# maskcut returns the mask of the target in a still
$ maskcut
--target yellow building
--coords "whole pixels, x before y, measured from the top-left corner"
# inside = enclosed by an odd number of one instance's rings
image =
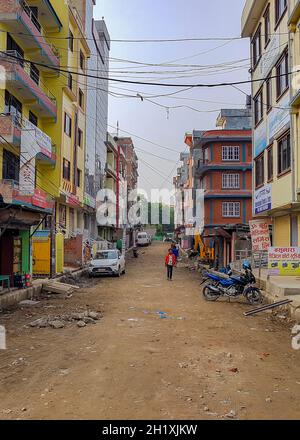
[[[73,233],[81,232],[83,228],[83,202],[84,186],[86,77],[60,71],[60,67],[67,70],[82,73],[86,73],[86,61],[90,54],[84,31],[84,26],[78,13],[71,1],[51,0],[0,0],[0,153],[0,172],[1,196],[8,194],[4,199],[18,205],[27,206],[32,211],[39,210],[39,221],[35,218],[31,225],[27,221],[27,227],[38,224],[39,228],[49,229],[51,220],[46,214],[54,216],[57,232],[63,230],[66,240]],[[61,262],[57,270],[63,270],[62,258],[56,258]]]
[[[242,36],[251,38],[251,64],[253,111],[253,152],[254,162],[253,185],[253,214],[257,216],[270,217],[273,223],[273,242],[275,246],[295,246],[300,245],[300,236],[299,232],[300,222],[299,216],[300,208],[296,192],[296,173],[297,143],[299,139],[294,132],[297,128],[296,116],[291,117],[290,105],[291,95],[295,95],[296,91],[291,86],[293,76],[290,75],[291,67],[292,51],[298,51],[297,55],[299,58],[299,40],[297,49],[291,49],[288,27],[291,13],[291,3],[298,3],[299,9],[299,1],[289,2],[282,0],[246,0],[242,18]]]

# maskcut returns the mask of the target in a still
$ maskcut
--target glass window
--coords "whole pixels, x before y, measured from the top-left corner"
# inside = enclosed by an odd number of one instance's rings
[[[252,51],[253,67],[255,67],[258,63],[262,53],[261,46],[261,27],[260,25],[252,41]]]
[[[254,98],[254,119],[255,125],[259,124],[260,122],[263,118],[263,91],[262,88]]]
[[[238,174],[233,174],[225,173],[227,174],[222,174],[222,188],[225,189],[239,189],[240,187],[240,175]]]
[[[290,135],[289,133],[286,135],[278,141],[278,174],[280,174],[284,172],[289,170],[291,167],[291,158],[290,139]]]
[[[9,151],[5,149],[3,149],[3,156],[2,173],[2,177],[3,179],[14,180],[12,181],[18,182],[19,180],[20,160],[18,156]]]
[[[78,129],[78,134],[77,145],[80,147],[82,147],[83,133],[81,129],[79,127]]]
[[[240,217],[240,202],[223,202],[222,205],[222,216],[225,217]]]
[[[287,7],[287,0],[275,0],[275,18],[276,24],[278,23],[286,11]]]
[[[264,154],[262,154],[262,155],[255,159],[255,186],[258,187],[264,184]]]
[[[117,259],[118,257],[118,255],[117,251],[113,250],[111,251],[106,251],[98,252],[96,255],[95,259],[108,260],[113,259]]]
[[[74,47],[74,38],[73,34],[69,29],[69,48],[73,53]]]
[[[11,94],[6,90],[5,91],[5,112],[6,114],[10,114],[17,115],[21,120],[22,116],[22,104],[15,96]]]
[[[79,90],[79,105],[83,110],[84,106],[84,94],[80,88]]]
[[[81,170],[77,168],[77,187],[80,187],[81,185],[81,174],[82,176]]]
[[[80,66],[81,70],[84,70],[85,66],[85,58],[81,50],[80,51]]]
[[[269,4],[265,12],[264,17],[264,34],[265,34],[264,38],[265,42],[265,45],[266,47],[270,40],[271,29],[270,26],[270,6]]]
[[[239,161],[240,159],[240,147],[238,146],[222,146],[222,160],[225,161]]]
[[[73,79],[72,74],[69,73],[68,76],[68,87],[71,91],[73,87]]]
[[[29,121],[34,125],[37,127],[38,125],[38,118],[33,112],[29,111]]]
[[[70,137],[71,137],[72,127],[72,120],[70,116],[65,112],[64,117],[64,132]]]
[[[288,71],[289,73],[288,66],[289,65],[288,58],[288,51],[286,50],[285,52],[278,63],[276,67],[277,92],[277,98],[279,98],[289,86],[289,76]]]
[[[272,180],[273,178],[273,147],[270,147],[267,151],[267,162],[268,160],[267,169],[267,175],[268,181]]]
[[[64,157],[63,162],[63,178],[69,181],[70,181],[70,162],[66,159]]]

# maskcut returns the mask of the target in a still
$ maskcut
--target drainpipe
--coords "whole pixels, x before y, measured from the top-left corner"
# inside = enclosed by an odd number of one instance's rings
[[[297,143],[294,135],[296,131],[296,128],[294,120],[294,115],[291,109],[290,119],[291,125],[291,129],[290,138],[292,142],[291,149],[292,174],[292,205],[297,201],[297,190],[296,185],[297,187],[296,174],[296,162],[295,158],[297,158],[296,147]],[[289,70],[291,71],[293,64],[294,58],[291,50],[293,46],[294,40],[294,34],[291,28],[289,26]],[[290,84],[290,102],[293,96],[293,91],[292,84]]]
[[[119,229],[119,217],[120,209],[119,211],[120,193],[120,145],[118,145],[118,147],[117,152],[118,150],[117,157],[117,179],[116,204],[116,215],[117,229]]]

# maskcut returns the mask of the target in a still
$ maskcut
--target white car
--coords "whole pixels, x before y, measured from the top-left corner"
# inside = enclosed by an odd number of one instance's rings
[[[114,249],[110,250],[104,250],[98,251],[93,259],[90,264],[88,270],[90,278],[91,277],[99,275],[112,275],[120,277],[123,274],[125,274],[125,257],[121,254],[119,250]]]
[[[150,240],[148,234],[145,232],[139,232],[137,235],[136,244],[139,246],[148,246],[150,244]]]

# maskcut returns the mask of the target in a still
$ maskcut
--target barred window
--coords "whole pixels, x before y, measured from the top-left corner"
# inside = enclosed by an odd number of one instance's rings
[[[225,189],[239,189],[240,187],[240,175],[238,174],[230,174],[226,173],[228,174],[222,174],[222,188]]]
[[[233,218],[240,217],[240,202],[223,202],[222,205],[222,216],[225,217],[231,217]]]
[[[240,159],[240,147],[238,146],[223,146],[222,149],[222,160],[225,161],[239,161]]]

